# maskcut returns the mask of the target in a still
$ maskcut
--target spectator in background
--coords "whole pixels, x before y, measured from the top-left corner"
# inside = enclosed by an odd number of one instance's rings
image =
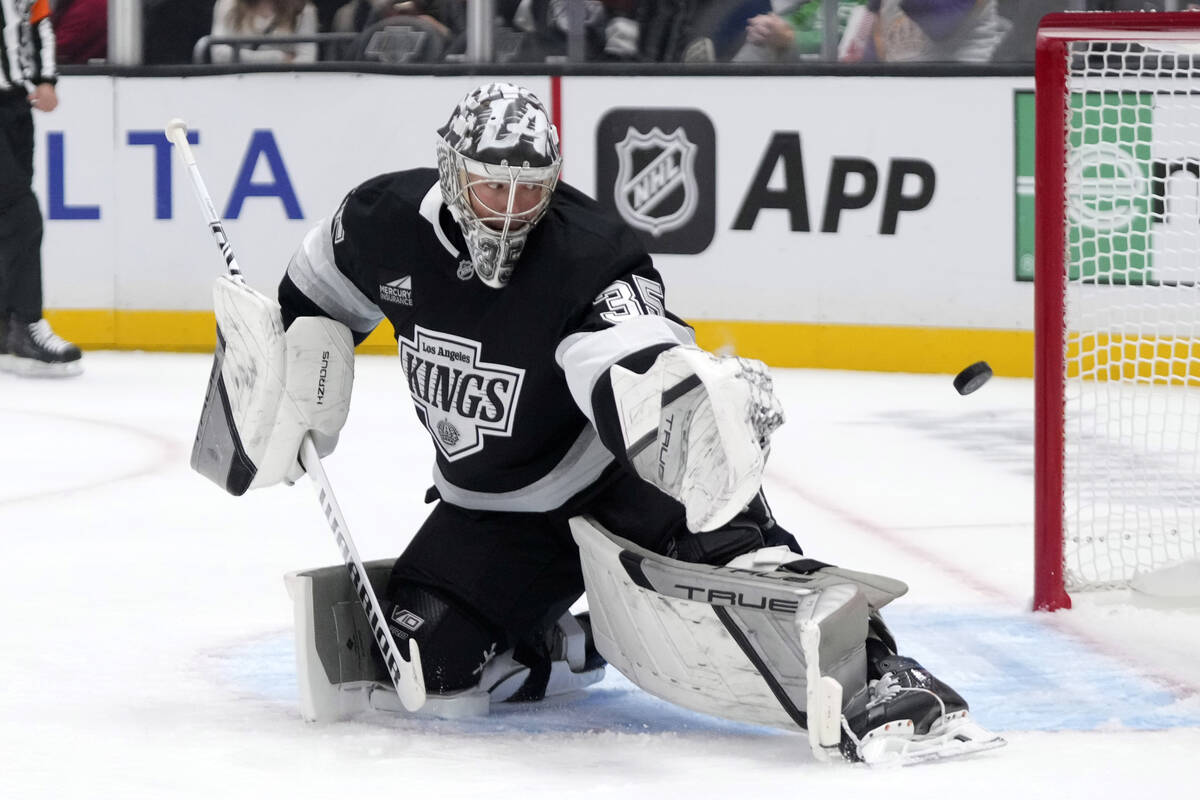
[[[389,12],[385,14],[385,18],[406,17],[418,19],[440,31],[448,39],[460,38],[464,40],[461,49],[465,49],[465,39],[467,23],[467,0],[403,0],[392,4]],[[503,3],[497,3],[496,7],[498,12]]]
[[[875,60],[889,62],[936,61],[961,62],[987,62],[1009,30],[1010,23],[998,14],[996,0],[868,0],[867,9],[860,22],[847,33],[847,42],[840,58],[845,61],[870,60],[873,51]]]
[[[85,64],[94,59],[105,60],[107,55],[107,21],[108,15],[107,0],[57,0],[53,7],[52,21],[56,42],[56,60],[61,64]]]
[[[338,8],[334,14],[330,27],[332,32],[343,33],[356,33],[361,32],[375,22],[391,14],[391,9],[395,4],[394,0],[351,0]]]
[[[649,61],[678,61],[696,63],[730,60],[744,43],[746,26],[752,17],[772,13],[772,0],[634,0],[633,17],[638,25],[641,57]],[[780,0],[784,5],[793,6],[802,0]]]
[[[1080,9],[1077,0],[998,0],[998,12],[1011,23],[1011,28],[992,55],[992,62],[1033,62],[1035,57],[1036,35],[1039,22],[1046,14]]]
[[[313,35],[317,33],[317,13],[312,3],[305,0],[217,0],[213,10],[212,37]],[[262,44],[239,47],[239,60],[252,63],[309,63],[317,61],[318,49],[316,42],[293,44]],[[215,62],[229,62],[235,60],[234,47],[227,45],[213,45],[211,59]]]
[[[732,61],[745,43],[747,26],[751,18],[773,12],[772,0],[723,0],[709,6],[708,11],[711,18],[706,26],[709,32],[708,37],[713,44],[715,61]]]
[[[568,0],[523,0],[513,9],[511,25],[514,29],[528,35],[535,45],[527,49],[527,55],[539,61],[548,56],[566,56],[569,48],[570,22],[568,10]],[[585,56],[587,60],[594,60],[604,55],[607,42],[608,11],[605,4],[599,0],[581,0],[579,7],[582,16]],[[636,54],[636,29],[625,38],[624,57],[631,57]]]
[[[640,48],[644,60],[671,62],[678,61],[694,63],[712,62],[717,59],[717,43],[712,36],[720,34],[722,25],[744,13],[746,9],[756,4],[734,0],[637,0],[635,18],[639,24]]]
[[[335,16],[338,26],[365,24],[358,41],[343,49],[343,57],[352,60],[381,61],[385,63],[423,63],[440,61],[447,51],[464,52],[466,44],[466,9],[464,0],[405,0],[401,2],[369,2],[346,5]]]
[[[195,45],[200,38],[211,33],[214,0],[143,0],[143,56],[145,64],[183,64],[192,62]]]
[[[599,58],[612,61],[636,61],[640,56],[638,46],[640,31],[635,17],[637,4],[636,0],[605,0],[604,5],[607,15],[604,32],[604,46]]]
[[[309,0],[314,6],[317,13],[319,31],[331,31],[333,18],[336,13],[346,2],[346,0]]]
[[[805,56],[820,55],[824,41],[824,9],[822,0],[772,0],[772,12],[751,17],[746,28],[745,44],[732,59],[737,62],[778,62],[795,61]],[[838,29],[836,39],[840,41],[855,11],[863,7],[868,0],[839,0],[837,11]]]

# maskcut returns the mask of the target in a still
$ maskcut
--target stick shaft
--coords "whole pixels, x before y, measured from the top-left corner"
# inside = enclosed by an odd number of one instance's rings
[[[238,264],[222,222],[216,211],[205,183],[197,165],[196,159],[186,136],[186,128],[168,127],[167,135],[180,154],[186,167],[196,197],[206,218],[210,230],[225,260],[229,274],[237,279],[242,279],[242,272]]]
[[[426,696],[418,646],[414,638],[409,640],[409,657],[405,660],[397,647],[341,512],[311,436],[306,433],[301,444],[300,459],[315,488],[326,519],[341,551],[357,596],[362,606],[402,704],[410,711],[416,711],[424,704]],[[237,281],[245,283],[222,224],[217,215],[189,144],[186,139],[186,126],[174,121],[167,127],[167,136],[175,145],[187,167],[195,193],[206,216],[209,227],[225,259],[229,273]]]
[[[352,584],[365,612],[374,637],[383,654],[388,670],[401,701],[406,709],[414,711],[424,704],[425,696],[423,675],[419,672],[419,655],[415,639],[409,639],[409,660],[403,659],[387,624],[386,618],[371,586],[366,569],[348,532],[348,528],[324,470],[317,450],[310,435],[305,434],[301,447],[301,461],[311,479],[329,526],[334,535],[347,566]]]

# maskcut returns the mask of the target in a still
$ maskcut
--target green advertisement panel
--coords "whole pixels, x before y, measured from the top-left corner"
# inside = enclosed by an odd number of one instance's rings
[[[1146,172],[1154,167],[1152,155],[1154,95],[1148,92],[1095,92],[1072,93],[1067,171],[1068,259],[1069,279],[1101,284],[1153,284],[1151,239],[1153,219],[1152,188],[1157,182]],[[1034,278],[1035,185],[1035,93],[1021,90],[1015,94],[1015,279],[1026,281]]]
[[[1019,281],[1033,281],[1035,269],[1035,196],[1034,192],[1035,170],[1035,95],[1033,91],[1017,91],[1014,96],[1015,156],[1015,278]]]

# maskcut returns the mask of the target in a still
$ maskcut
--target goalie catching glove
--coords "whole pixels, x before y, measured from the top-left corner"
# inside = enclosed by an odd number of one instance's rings
[[[292,483],[305,473],[297,458],[304,435],[311,434],[321,456],[331,453],[348,414],[353,378],[353,338],[347,326],[325,317],[300,317],[284,332],[278,303],[241,282],[222,275],[214,287],[214,307],[218,330],[218,345],[191,460],[192,467],[233,495],[283,482]]]
[[[771,379],[763,362],[740,358],[716,356],[694,347],[676,346],[661,352],[647,372],[639,374],[616,364],[609,373],[625,447],[625,454],[637,474],[685,506],[687,527],[693,532],[714,530],[730,521],[758,492],[769,448],[769,436],[784,420],[782,408],[774,395]]]

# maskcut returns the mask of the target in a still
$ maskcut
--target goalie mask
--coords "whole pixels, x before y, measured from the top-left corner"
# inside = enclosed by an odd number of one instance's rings
[[[508,83],[491,83],[475,89],[460,102],[445,125],[438,130],[437,157],[442,198],[462,230],[476,274],[484,284],[496,289],[506,286],[530,232],[546,212],[561,169],[557,133],[541,101],[528,90]]]

